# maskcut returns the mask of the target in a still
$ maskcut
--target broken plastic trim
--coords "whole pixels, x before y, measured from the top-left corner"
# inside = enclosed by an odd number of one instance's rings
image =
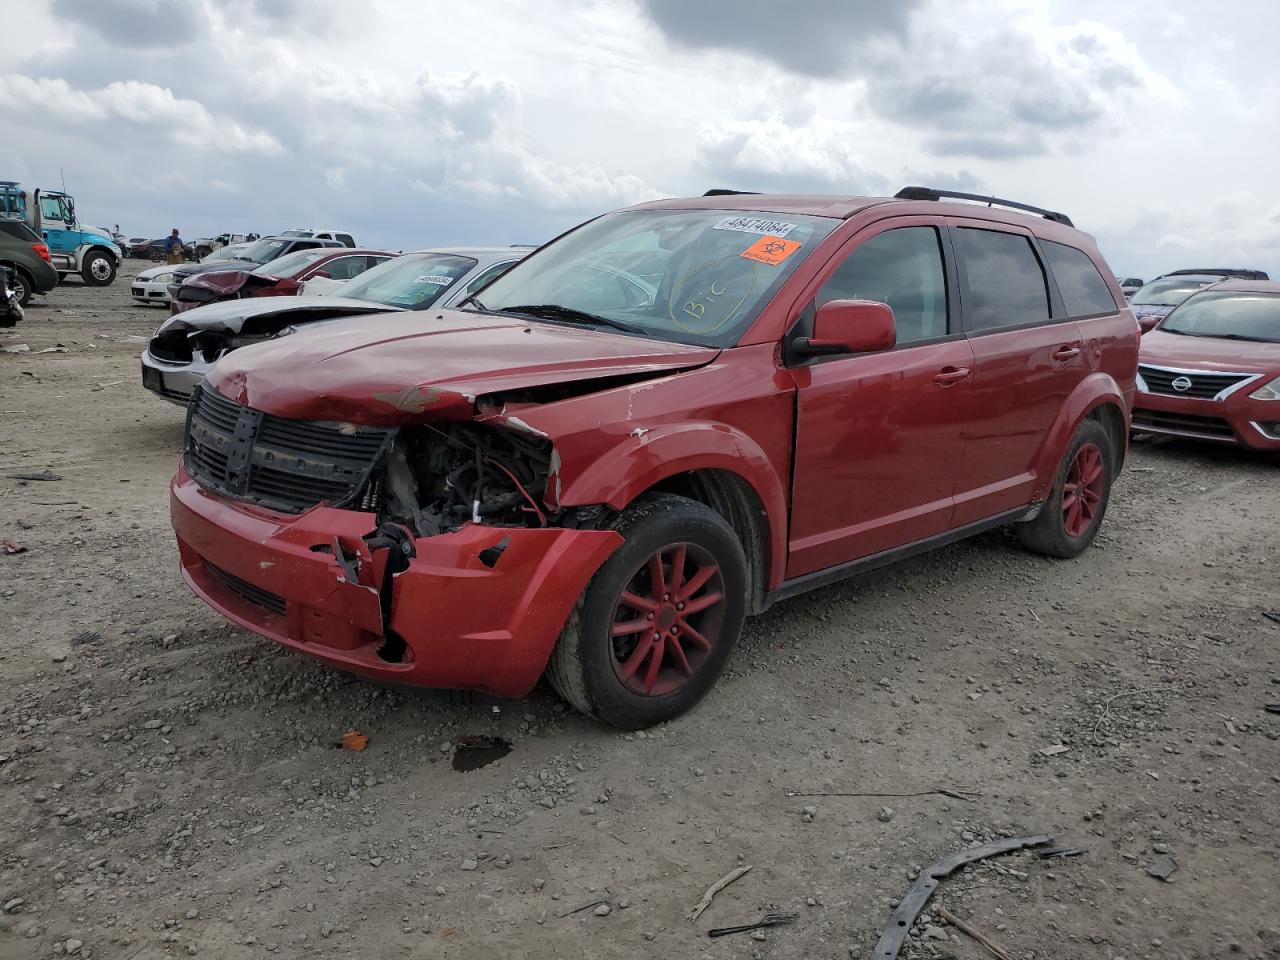
[[[408,568],[409,561],[417,554],[412,533],[405,527],[392,523],[383,523],[374,531],[362,537],[372,553],[381,550],[388,551],[382,586],[378,592],[383,626],[383,642],[376,653],[385,662],[402,663],[407,647],[407,642],[390,628],[394,577]],[[341,549],[335,536],[334,545],[341,557]]]
[[[1013,838],[980,845],[949,856],[924,869],[902,900],[883,930],[872,955],[875,960],[892,960],[896,958],[916,919],[937,888],[941,879],[949,876],[959,868],[971,862],[1022,849],[1047,845],[1055,839],[1048,834],[1025,837]]]

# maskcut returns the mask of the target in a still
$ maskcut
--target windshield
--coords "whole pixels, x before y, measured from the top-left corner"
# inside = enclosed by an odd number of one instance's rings
[[[1211,337],[1280,343],[1280,295],[1221,291],[1208,291],[1188,300],[1164,320],[1159,329],[1165,332],[1202,337]]]
[[[539,310],[535,315],[589,323],[591,315],[602,319],[601,325],[625,327],[647,336],[681,342],[722,346],[735,343],[780,285],[839,221],[821,217],[712,210],[643,210],[614,213],[591,221],[530,256],[485,288],[473,302],[480,310],[523,312],[519,308],[557,306],[560,311]]]
[[[252,272],[259,275],[266,275],[278,277],[292,277],[314,262],[328,255],[331,252],[323,248],[317,248],[294,252],[267,262],[256,268]]]
[[[260,264],[266,263],[278,257],[284,249],[288,246],[290,241],[277,238],[267,238],[255,242],[234,253],[231,259],[244,260]]]
[[[1216,280],[1197,280],[1180,277],[1153,281],[1145,285],[1133,296],[1131,303],[1135,305],[1176,306],[1192,294]]]
[[[392,259],[370,269],[344,285],[342,296],[415,310],[427,309],[447,290],[469,272],[478,262],[472,258],[445,254],[410,254]]]

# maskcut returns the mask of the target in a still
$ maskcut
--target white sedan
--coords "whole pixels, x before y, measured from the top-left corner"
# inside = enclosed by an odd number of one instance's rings
[[[141,271],[133,280],[130,287],[130,293],[133,300],[139,304],[167,306],[171,299],[167,286],[173,282],[173,274],[175,269],[174,265],[164,265]]]

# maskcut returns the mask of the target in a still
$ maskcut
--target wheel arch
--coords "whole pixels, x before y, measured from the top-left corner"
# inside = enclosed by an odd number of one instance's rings
[[[1112,377],[1098,371],[1082,380],[1064,403],[1040,450],[1035,463],[1036,486],[1033,495],[1035,501],[1041,501],[1048,495],[1066,448],[1080,423],[1088,419],[1099,420],[1113,441],[1118,469],[1123,460],[1127,446],[1127,431],[1128,417],[1121,389]]]
[[[786,487],[763,450],[749,437],[722,424],[673,426],[633,431],[624,442],[594,458],[585,471],[565,481],[557,497],[561,505],[603,504],[620,511],[648,491],[676,493],[707,505],[722,515],[737,533],[747,556],[751,587],[750,608],[753,613],[763,609],[764,596],[781,582],[784,570],[788,506]]]

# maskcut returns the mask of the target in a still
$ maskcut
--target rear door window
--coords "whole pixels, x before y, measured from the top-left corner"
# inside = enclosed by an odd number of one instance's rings
[[[1043,269],[1029,239],[1024,235],[963,227],[954,231],[958,254],[967,276],[968,300],[968,332],[975,333],[1048,322],[1050,317],[1048,287]]]
[[[336,280],[348,280],[358,275],[368,268],[368,258],[364,256],[352,256],[336,258],[322,265],[320,270],[329,274],[330,278]]]
[[[1041,241],[1041,245],[1055,279],[1069,318],[1115,313],[1117,308],[1110,289],[1092,261],[1084,252],[1068,245],[1050,241]]]
[[[851,252],[819,290],[816,305],[839,299],[871,300],[887,304],[893,310],[899,345],[945,337],[948,333],[946,280],[938,231],[935,227],[919,226],[888,230],[869,239]]]

